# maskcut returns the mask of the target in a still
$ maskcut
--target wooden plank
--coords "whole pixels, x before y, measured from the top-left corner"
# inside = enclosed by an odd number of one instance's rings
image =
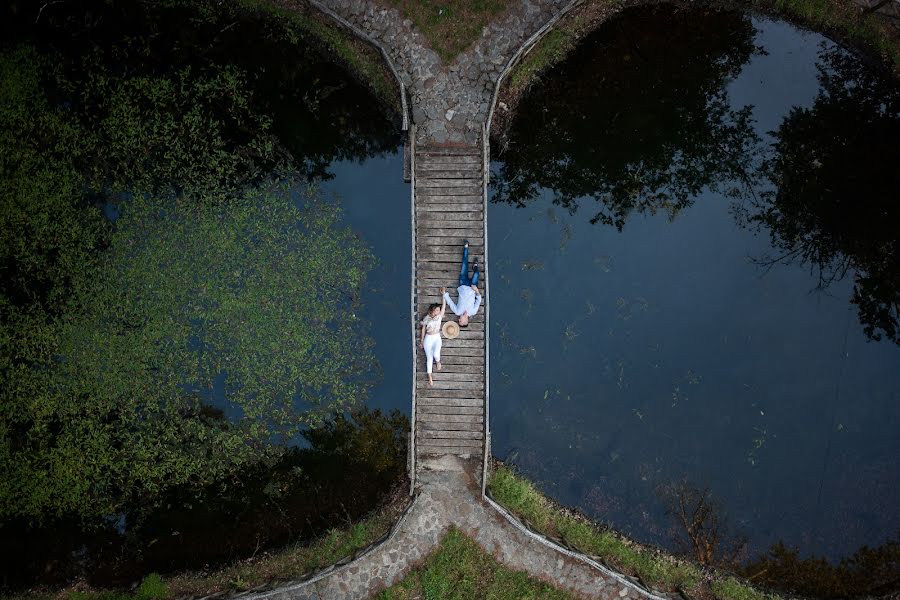
[[[445,372],[444,370],[439,371],[435,370],[434,375],[435,381],[439,378],[443,381],[453,381],[477,383],[483,384],[484,379],[477,374],[473,373]],[[423,372],[419,375],[418,380],[421,382],[427,381],[427,374]]]
[[[435,165],[446,165],[451,164],[465,166],[465,168],[476,168],[480,170],[483,166],[483,160],[480,155],[464,154],[444,155],[426,151],[424,152],[417,151],[416,156],[416,165],[424,167]]]
[[[417,179],[477,179],[481,181],[483,177],[480,169],[439,169],[435,168],[429,169],[425,169],[417,168],[416,173]]]
[[[432,393],[427,395],[417,396],[417,404],[420,403],[424,406],[459,407],[473,407],[483,411],[485,401],[483,397],[437,397]],[[440,390],[432,390],[435,391],[442,391]]]
[[[415,192],[417,201],[422,197],[427,195],[427,200],[432,200],[436,197],[441,196],[464,196],[472,198],[478,198],[483,204],[483,187],[479,184],[473,184],[457,187],[421,185],[417,183]]]
[[[454,227],[468,227],[474,224],[483,224],[483,219],[481,214],[475,214],[470,212],[448,213],[441,212],[437,213],[423,212],[416,220],[417,228],[423,225],[438,224],[445,226],[452,223],[460,223]]]
[[[470,390],[476,390],[483,389],[485,384],[484,380],[476,381],[464,381],[448,380],[440,378],[440,373],[436,372],[433,374],[434,382],[433,386],[428,384],[427,379],[419,378],[416,383],[417,389],[431,388],[436,389],[453,390],[457,391],[462,395],[468,394]]]
[[[434,237],[454,237],[462,240],[473,236],[483,237],[483,229],[480,227],[457,228],[447,227],[421,226],[417,228],[417,237],[421,236],[425,238]]]
[[[466,204],[475,206],[479,209],[483,209],[485,205],[483,197],[476,192],[461,192],[466,188],[452,188],[444,187],[422,188],[416,188],[416,207],[431,207],[437,204],[445,203],[458,204]],[[443,190],[451,190],[448,192]]]
[[[421,429],[417,432],[420,439],[435,439],[478,440],[483,439],[483,431],[477,429],[473,430],[443,430]]]
[[[426,191],[432,188],[455,188],[459,187],[476,188],[480,186],[483,192],[483,182],[481,176],[475,176],[466,178],[427,178],[417,179],[416,184],[416,191],[424,190]]]
[[[476,212],[481,210],[483,206],[482,204],[477,204],[477,209],[473,209],[473,205],[457,201],[456,203],[440,204],[432,204],[427,207],[427,211],[432,212]],[[420,202],[416,202],[417,214],[423,205]]]
[[[432,425],[440,422],[451,423],[474,424],[483,423],[484,419],[483,414],[446,414],[422,413],[420,422],[426,422]],[[418,420],[420,415],[416,415]]]
[[[424,404],[417,407],[417,419],[419,414],[424,415],[433,415],[442,416],[459,415],[484,416],[484,411],[483,404],[472,406],[456,406],[442,405]]]
[[[456,389],[426,388],[417,393],[417,398],[441,400],[458,399],[456,400],[477,399],[483,403],[485,390],[483,388],[473,389],[463,391]]]
[[[470,145],[459,146],[437,145],[422,144],[416,146],[416,153],[439,156],[451,156],[460,155],[481,156],[481,150],[479,147]]]
[[[426,447],[419,448],[418,455],[424,457],[431,456],[454,455],[465,457],[480,458],[481,456],[481,449],[472,447],[466,448],[461,447],[431,446],[424,446]]]

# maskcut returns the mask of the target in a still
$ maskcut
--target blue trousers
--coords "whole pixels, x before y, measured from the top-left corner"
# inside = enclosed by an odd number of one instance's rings
[[[474,267],[472,276],[469,278],[468,269],[468,248],[464,246],[463,250],[460,274],[459,279],[459,286],[477,286],[479,278],[479,272],[477,264]]]

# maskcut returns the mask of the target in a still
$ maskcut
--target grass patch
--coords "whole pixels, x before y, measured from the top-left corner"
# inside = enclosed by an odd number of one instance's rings
[[[323,50],[345,66],[356,78],[369,87],[379,100],[400,115],[401,110],[398,86],[379,51],[326,17],[293,0],[238,0],[238,4],[245,9],[259,11],[281,18],[287,24],[286,35],[294,37],[308,35],[315,39],[323,46]]]
[[[378,596],[378,600],[449,599],[468,600],[474,598],[484,598],[496,600],[543,599],[570,599],[574,596],[531,577],[524,572],[516,571],[504,566],[487,554],[472,540],[452,527],[437,550],[427,558],[424,565]]]
[[[426,38],[429,44],[446,64],[450,62],[480,37],[484,27],[513,4],[512,0],[386,0],[392,5],[400,10],[404,17],[410,19],[416,27]]]
[[[577,514],[559,507],[539,492],[532,483],[516,474],[509,468],[501,464],[495,466],[489,484],[489,490],[492,498],[522,519],[535,530],[551,537],[558,537],[567,545],[587,555],[596,557],[620,571],[637,577],[654,589],[666,591],[684,590],[699,597],[708,597],[712,595],[720,600],[775,600],[779,597],[763,593],[730,576],[715,577],[711,584],[704,583],[703,574],[697,565],[655,549],[638,544]]]
[[[551,29],[523,59],[514,68],[510,74],[509,84],[516,95],[523,89],[539,74],[554,65],[562,61],[575,46],[577,38],[572,28],[565,27]]]

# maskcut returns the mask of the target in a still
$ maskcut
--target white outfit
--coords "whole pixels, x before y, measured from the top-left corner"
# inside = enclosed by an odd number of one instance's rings
[[[482,296],[476,292],[471,286],[465,285],[457,288],[458,296],[458,302],[455,304],[446,291],[443,296],[448,305],[455,315],[460,316],[467,312],[469,317],[474,316],[478,311],[482,300]]]
[[[428,315],[422,320],[422,324],[425,328],[425,335],[423,344],[427,359],[427,373],[431,375],[434,361],[440,362],[440,351],[442,346],[441,327],[441,322],[444,314],[442,310],[436,317]]]

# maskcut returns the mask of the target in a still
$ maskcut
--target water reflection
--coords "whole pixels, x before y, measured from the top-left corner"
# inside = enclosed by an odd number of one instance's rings
[[[508,138],[494,185],[494,201],[524,206],[535,200],[541,188],[553,189],[554,203],[574,212],[586,198],[594,198],[598,205],[583,208],[592,214],[591,222],[613,225],[622,230],[630,213],[664,213],[673,218],[705,188],[732,188],[743,180],[759,140],[752,126],[750,108],[732,109],[724,86],[758,50],[754,44],[755,29],[749,17],[737,12],[676,10],[665,6],[654,11],[654,18],[614,19],[587,41],[522,103]]]
[[[732,535],[748,535],[747,558],[777,542],[835,560],[866,544],[893,552],[884,542],[900,527],[896,471],[900,350],[897,339],[900,214],[896,211],[898,115],[897,87],[818,35],[732,12],[677,9],[663,6],[632,9],[605,25],[523,100],[494,171],[491,253],[495,276],[491,367],[494,452],[522,468],[549,493],[649,542],[673,545],[665,507],[655,493],[686,475],[728,506]]]
[[[867,336],[874,340],[886,339],[900,344],[900,204],[896,201],[900,185],[900,170],[896,169],[897,145],[900,138],[900,89],[896,82],[860,67],[858,60],[838,48],[823,49],[818,66],[820,89],[812,107],[794,107],[774,133],[774,154],[766,160],[762,171],[773,187],[743,207],[739,215],[759,232],[770,236],[775,253],[760,260],[767,265],[795,262],[807,266],[817,273],[819,287],[825,288],[851,274],[854,282],[851,301],[857,308],[860,322]]]

